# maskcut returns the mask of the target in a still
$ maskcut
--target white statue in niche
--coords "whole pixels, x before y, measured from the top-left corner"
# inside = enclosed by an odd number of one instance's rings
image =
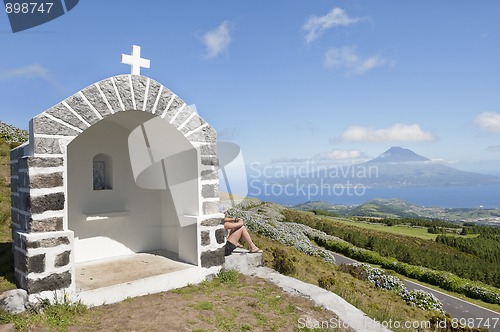
[[[112,184],[111,161],[111,157],[104,154],[99,154],[93,157],[93,190],[108,190],[112,189]]]

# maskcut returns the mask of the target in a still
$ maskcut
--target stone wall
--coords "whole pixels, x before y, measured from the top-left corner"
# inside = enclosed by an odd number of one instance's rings
[[[89,86],[35,117],[30,122],[30,142],[11,151],[12,224],[16,279],[19,286],[32,294],[59,289],[70,289],[74,286],[73,249],[73,232],[68,229],[65,217],[65,166],[66,146],[76,137],[88,128],[102,119],[115,113],[132,110],[148,112],[164,119],[177,128],[199,152],[199,193],[201,200],[199,215],[199,250],[201,267],[221,266],[224,262],[224,232],[221,220],[224,216],[219,212],[218,165],[215,130],[171,91],[156,81],[144,76],[122,75],[106,79]]]

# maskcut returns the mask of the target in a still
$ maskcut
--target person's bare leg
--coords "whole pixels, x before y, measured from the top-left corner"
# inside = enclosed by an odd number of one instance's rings
[[[232,229],[228,237],[227,236],[227,240],[235,245],[237,245],[238,244],[240,239],[242,236],[244,226],[240,226],[242,227]]]
[[[260,249],[255,245],[251,239],[250,235],[247,230],[245,226],[240,227],[243,228],[241,237],[242,237],[245,242],[250,246],[250,251],[256,251]]]
[[[253,242],[245,226],[241,226],[241,227],[232,230],[230,235],[228,236],[227,240],[236,245],[239,241],[242,238],[249,245],[250,249],[252,252],[260,250]]]

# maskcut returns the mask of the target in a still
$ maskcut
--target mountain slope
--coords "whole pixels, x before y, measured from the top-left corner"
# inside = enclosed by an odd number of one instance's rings
[[[408,149],[400,147],[392,147],[386,151],[376,158],[371,160],[366,163],[371,164],[396,163],[407,162],[423,162],[431,160],[418,154]]]

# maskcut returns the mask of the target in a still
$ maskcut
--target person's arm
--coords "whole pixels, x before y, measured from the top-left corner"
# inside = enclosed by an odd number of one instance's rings
[[[243,226],[244,223],[242,219],[238,218],[237,218],[228,217],[224,218],[224,228],[229,230]]]

